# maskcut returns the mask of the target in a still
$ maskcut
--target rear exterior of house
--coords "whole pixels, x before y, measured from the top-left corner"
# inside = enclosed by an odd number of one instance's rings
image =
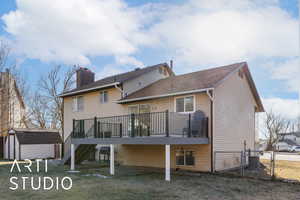
[[[224,170],[239,166],[239,158],[230,155],[214,158],[214,151],[241,151],[245,149],[253,149],[256,138],[255,129],[255,113],[264,111],[246,63],[238,63],[232,65],[175,76],[168,64],[162,64],[137,70],[98,81],[93,81],[85,86],[78,86],[75,90],[67,92],[61,95],[64,100],[64,125],[65,151],[66,161],[70,156],[70,144],[75,146],[76,154],[82,145],[114,145],[116,159],[120,164],[132,166],[156,167],[170,169],[182,169],[207,172],[217,170]]]

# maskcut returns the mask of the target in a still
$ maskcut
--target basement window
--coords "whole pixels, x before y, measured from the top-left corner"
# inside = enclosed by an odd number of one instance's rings
[[[184,150],[179,150],[177,151],[176,152],[176,165],[181,166],[194,166],[195,164],[195,153],[194,151]]]

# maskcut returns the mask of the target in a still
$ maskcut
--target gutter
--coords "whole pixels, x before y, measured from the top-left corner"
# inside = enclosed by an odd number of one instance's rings
[[[181,95],[187,94],[194,93],[206,92],[210,90],[212,90],[215,88],[207,88],[203,89],[200,89],[187,91],[172,93],[160,95],[149,96],[136,98],[131,99],[114,101],[117,103],[127,103],[131,102],[144,100],[160,98],[165,97],[167,97]]]
[[[79,93],[88,92],[94,90],[96,90],[108,87],[115,86],[120,84],[120,82],[114,82],[114,83],[103,85],[91,88],[84,89],[76,91],[63,94],[59,95],[59,97],[64,97],[74,95]]]

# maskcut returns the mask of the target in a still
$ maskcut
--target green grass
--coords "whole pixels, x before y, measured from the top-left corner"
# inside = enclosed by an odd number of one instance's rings
[[[87,167],[81,166],[80,173],[74,174],[67,173],[68,167],[58,166],[49,166],[48,173],[35,174],[34,176],[45,176],[57,177],[70,176],[73,180],[73,186],[71,190],[67,191],[60,190],[43,191],[23,190],[9,191],[9,178],[11,175],[9,171],[11,165],[0,165],[0,199],[10,200],[15,199],[62,199],[69,200],[90,199],[113,200],[127,200],[178,199],[191,200],[208,199],[212,200],[229,199],[245,199],[249,200],[272,199],[299,199],[300,195],[300,185],[286,183],[236,178],[223,177],[209,174],[201,174],[197,176],[190,176],[172,175],[172,181],[168,182],[164,181],[164,173],[150,172],[145,170],[121,167],[116,167],[116,176],[105,179],[93,176],[83,176],[87,174],[97,174],[108,175],[108,168],[102,168],[96,165]],[[21,174],[13,174],[19,177],[33,174],[23,173]]]

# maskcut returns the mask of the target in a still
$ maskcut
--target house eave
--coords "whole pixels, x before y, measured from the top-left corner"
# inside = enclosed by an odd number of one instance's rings
[[[121,83],[119,82],[114,82],[114,83],[103,85],[95,87],[85,89],[72,92],[66,93],[59,95],[59,97],[64,97],[73,96],[75,95],[84,93],[93,91],[101,89],[111,87],[115,87],[113,86],[118,85]]]
[[[172,93],[160,95],[156,95],[143,97],[129,99],[119,100],[115,102],[121,104],[127,103],[139,101],[154,99],[167,97],[174,96],[189,94],[196,93],[206,92],[207,91],[215,89],[213,88],[204,88],[202,89],[193,90],[178,92]]]

